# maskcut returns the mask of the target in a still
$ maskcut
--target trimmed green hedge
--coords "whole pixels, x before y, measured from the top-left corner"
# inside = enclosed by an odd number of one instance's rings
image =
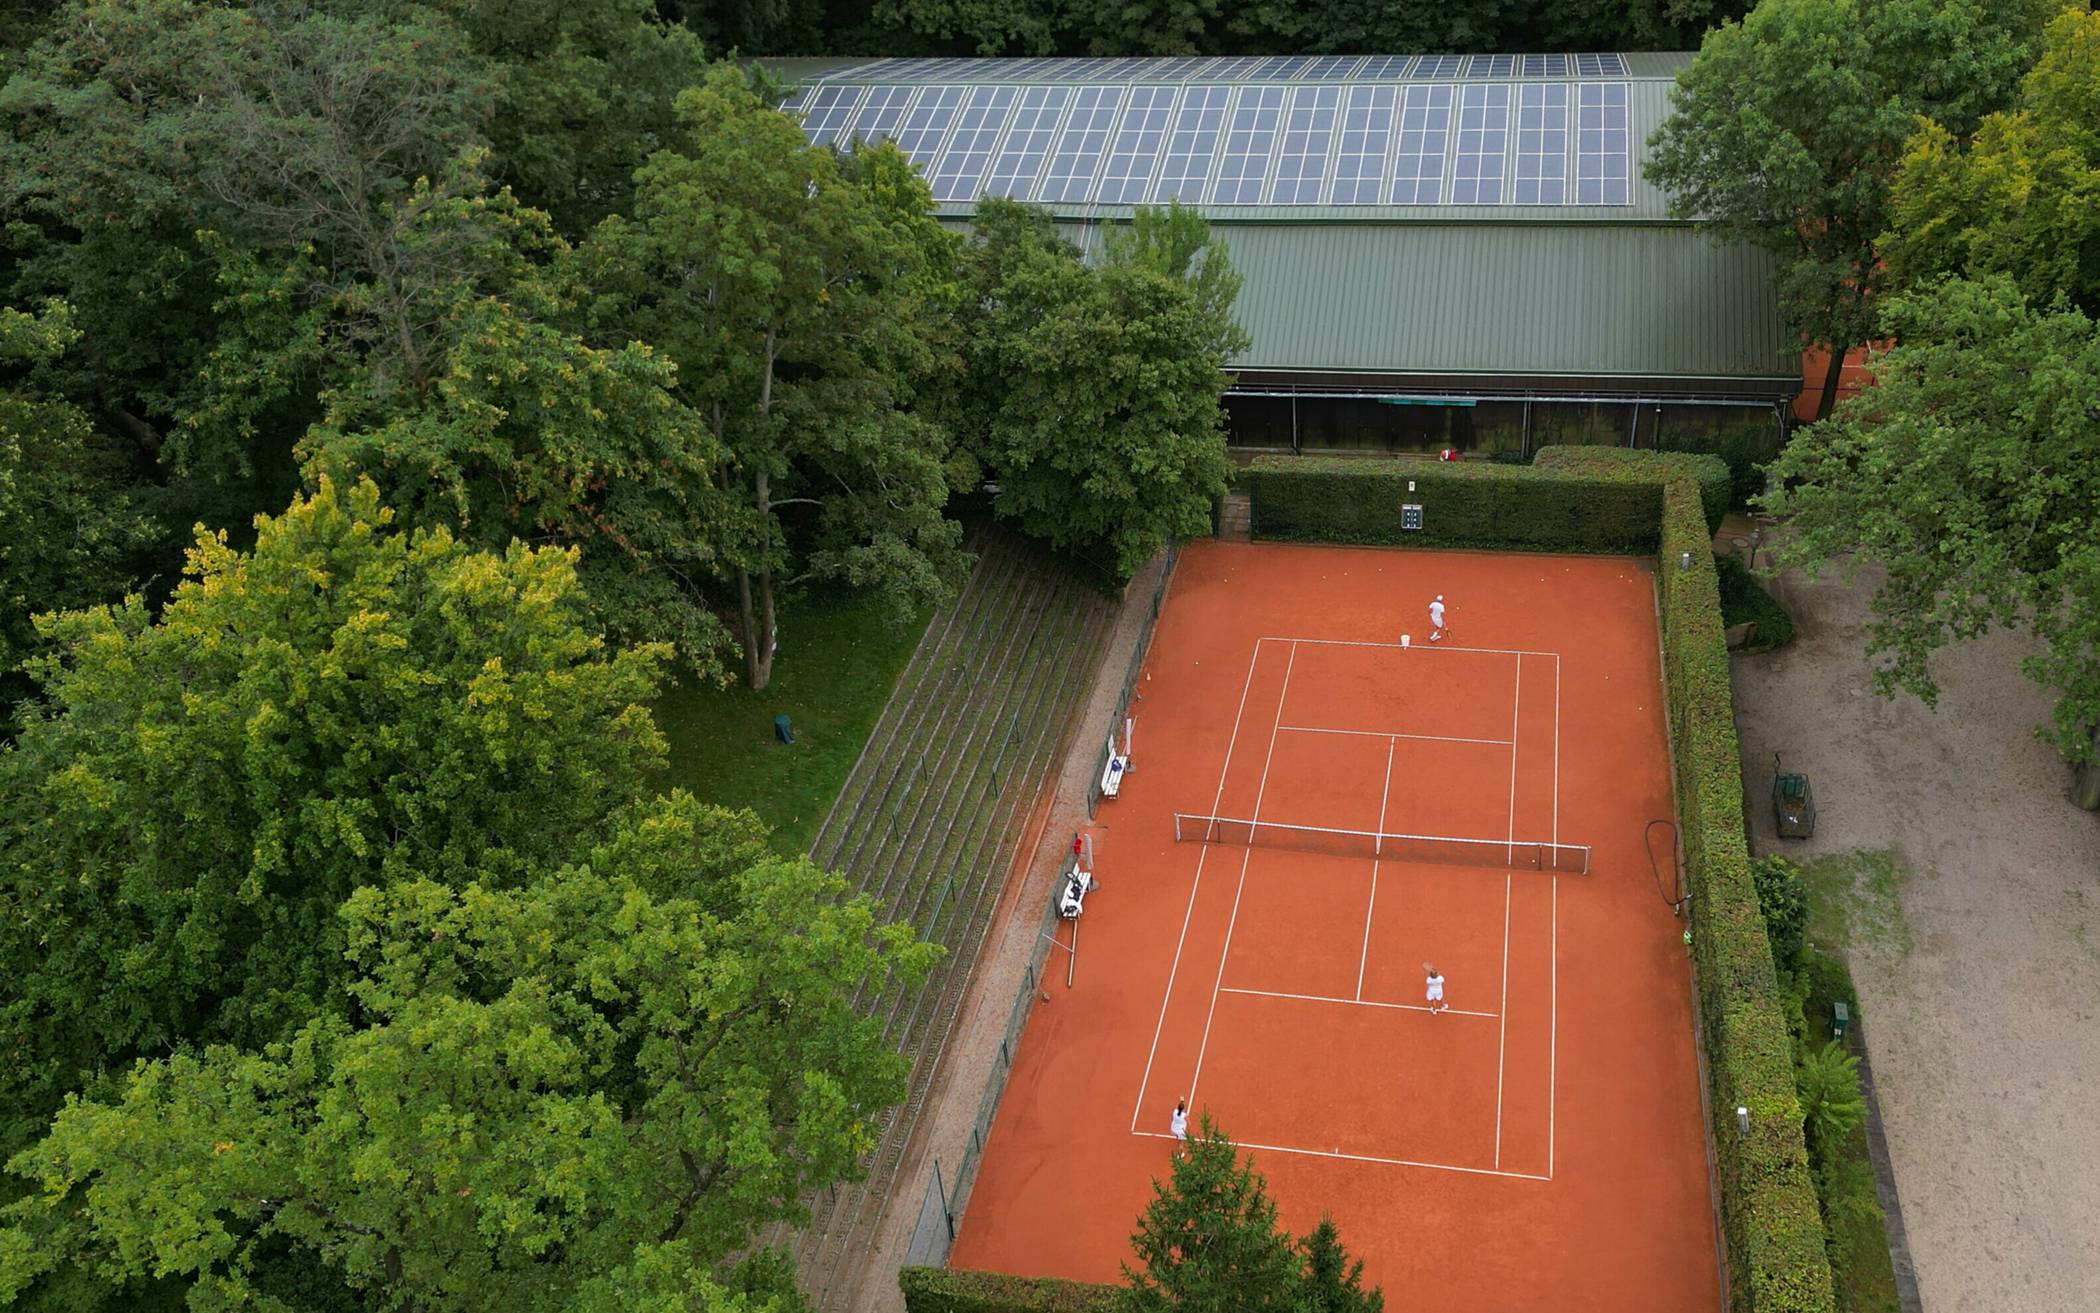
[[[1835,1306],[1824,1232],[1793,1079],[1793,1043],[1752,877],[1744,831],[1744,797],[1716,570],[1705,516],[1693,486],[1679,479],[1664,486],[1660,546],[1665,560],[1690,552],[1691,569],[1661,569],[1663,641],[1693,933],[1693,950],[1705,1032],[1715,1151],[1731,1272],[1732,1307],[1742,1313],[1826,1313]],[[1748,1107],[1752,1130],[1741,1133],[1733,1110]]]
[[[1031,1279],[978,1271],[924,1267],[902,1267],[898,1278],[908,1313],[1108,1313],[1120,1288],[1051,1279]]]
[[[1656,551],[1661,485],[1666,479],[1690,476],[1709,497],[1714,526],[1726,508],[1729,489],[1728,469],[1718,458],[1609,448],[1545,448],[1533,465],[1265,455],[1242,470],[1238,482],[1251,495],[1253,532],[1256,538],[1445,548],[1484,547],[1603,553]],[[1424,506],[1423,528],[1417,532],[1400,528],[1400,506],[1405,502]]]

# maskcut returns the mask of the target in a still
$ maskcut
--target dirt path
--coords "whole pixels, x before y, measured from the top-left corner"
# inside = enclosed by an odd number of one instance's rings
[[[1779,591],[1801,628],[1789,649],[1737,659],[1733,671],[1755,850],[1803,858],[1872,849],[1895,860],[1859,860],[1850,948],[1923,1304],[1932,1313],[1974,1310],[2080,1313],[2100,1307],[2100,855],[2100,818],[2067,802],[2068,771],[2032,730],[2047,717],[2052,699],[2017,672],[2027,639],[1998,633],[1935,658],[1943,690],[1937,713],[1910,697],[1876,698],[1862,653],[1874,575],[1863,573],[1854,585],[1787,577]],[[1812,779],[1821,816],[1814,840],[1777,841],[1766,798],[1775,750]]]

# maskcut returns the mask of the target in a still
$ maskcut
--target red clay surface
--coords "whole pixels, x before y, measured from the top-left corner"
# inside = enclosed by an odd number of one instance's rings
[[[952,1256],[954,1266],[1113,1282],[1153,1178],[1167,1171],[1169,1113],[1183,1094],[1252,1152],[1288,1227],[1303,1233],[1326,1212],[1396,1306],[1485,1310],[1716,1310],[1721,1303],[1682,927],[1658,898],[1641,843],[1645,822],[1672,814],[1651,577],[1629,559],[1203,543],[1185,549],[1140,683],[1134,769],[1095,827],[1098,888],[1087,900],[1074,990],[1058,962],[1028,1024]],[[1176,810],[1369,831],[1592,845],[1587,876],[1173,841]],[[1452,638],[1427,647],[1426,603],[1440,591],[1449,603]],[[1426,960],[1446,975],[1448,1013],[1422,1010]]]

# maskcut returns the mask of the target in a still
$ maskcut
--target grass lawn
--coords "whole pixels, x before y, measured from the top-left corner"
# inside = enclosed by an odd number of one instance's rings
[[[847,777],[930,616],[929,611],[899,626],[879,599],[840,590],[823,590],[783,605],[777,655],[769,688],[755,693],[740,684],[725,689],[682,684],[669,690],[652,709],[670,745],[663,786],[684,788],[704,800],[726,806],[751,808],[773,829],[772,845],[783,854],[804,852]],[[773,717],[783,712],[791,717],[796,743],[785,747],[774,738]]]

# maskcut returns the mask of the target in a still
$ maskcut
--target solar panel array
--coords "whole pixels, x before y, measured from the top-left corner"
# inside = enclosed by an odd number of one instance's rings
[[[1617,53],[1569,54],[1557,53],[1524,55],[1294,56],[1218,56],[1012,59],[973,57],[934,57],[885,59],[828,74],[823,80],[856,82],[906,80],[915,82],[996,80],[1115,81],[1176,82],[1201,81],[1367,81],[1514,77],[1556,77],[1611,78],[1629,75],[1624,57]]]
[[[1065,206],[1163,204],[1298,206],[1320,205],[1619,206],[1631,204],[1632,164],[1627,82],[1521,80],[1588,73],[1588,60],[1620,60],[1620,56],[1511,56],[1241,57],[1227,60],[1226,81],[1120,84],[1084,79],[1081,65],[1097,73],[1106,65],[1181,65],[1196,71],[1221,61],[1195,57],[1177,60],[882,61],[886,65],[926,64],[937,79],[941,64],[991,63],[1014,75],[1056,67],[1060,81],[1035,83],[1009,76],[994,82],[819,83],[802,88],[785,108],[800,115],[812,143],[846,145],[889,137],[929,179],[936,202],[965,204],[987,195]],[[1483,62],[1507,81],[1443,81],[1445,63]]]

